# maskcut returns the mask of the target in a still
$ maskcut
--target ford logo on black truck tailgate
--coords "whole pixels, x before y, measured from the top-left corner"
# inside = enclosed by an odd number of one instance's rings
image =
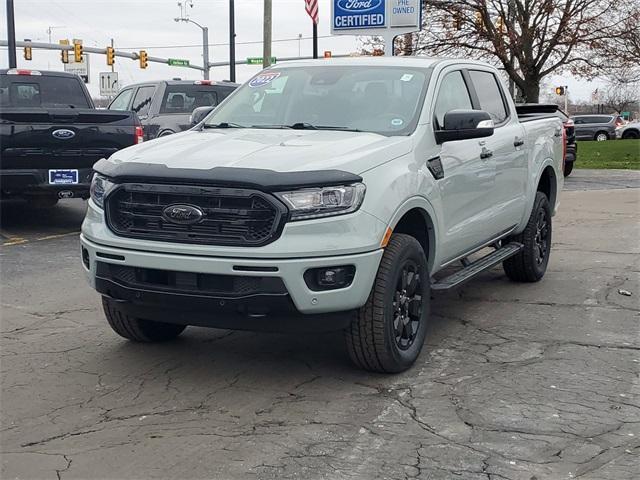
[[[196,206],[184,204],[174,204],[176,205],[171,205],[165,208],[162,213],[162,217],[166,220],[172,223],[186,225],[194,224],[200,222],[204,216],[204,212]]]
[[[52,136],[58,139],[65,140],[73,138],[76,135],[74,131],[67,129],[57,129],[52,132]]]

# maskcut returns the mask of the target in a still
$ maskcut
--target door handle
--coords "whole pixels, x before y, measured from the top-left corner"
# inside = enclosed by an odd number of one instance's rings
[[[493,152],[485,147],[484,146],[481,152],[480,157],[482,160],[487,159],[493,156]]]
[[[521,137],[516,137],[514,140],[514,147],[519,147],[525,144],[524,139],[520,138]]]

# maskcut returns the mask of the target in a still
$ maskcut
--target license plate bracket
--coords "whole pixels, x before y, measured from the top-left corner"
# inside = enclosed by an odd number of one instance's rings
[[[61,185],[78,184],[78,169],[49,169],[49,184],[56,185]]]

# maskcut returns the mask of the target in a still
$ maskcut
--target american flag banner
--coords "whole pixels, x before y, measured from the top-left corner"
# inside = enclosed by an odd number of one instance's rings
[[[305,0],[305,9],[307,13],[311,18],[314,24],[318,24],[319,17],[318,12],[318,1],[316,0]]]

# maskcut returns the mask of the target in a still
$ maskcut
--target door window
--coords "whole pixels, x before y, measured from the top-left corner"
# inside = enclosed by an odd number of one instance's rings
[[[469,110],[473,109],[471,99],[466,84],[462,75],[461,71],[456,71],[446,74],[441,83],[435,107],[435,116],[438,130],[444,126],[444,117],[446,113],[452,110],[461,109]]]
[[[493,73],[489,72],[475,70],[471,70],[469,73],[474,85],[480,104],[480,109],[486,111],[497,125],[504,122],[508,116],[506,106],[502,95],[500,86],[496,78]]]
[[[131,89],[125,89],[119,93],[109,106],[108,109],[111,110],[126,110],[128,109],[133,90]]]
[[[144,116],[148,115],[149,110],[151,103],[154,91],[155,91],[155,86],[143,86],[138,89],[134,98],[132,106],[132,110],[138,114],[138,116]]]

